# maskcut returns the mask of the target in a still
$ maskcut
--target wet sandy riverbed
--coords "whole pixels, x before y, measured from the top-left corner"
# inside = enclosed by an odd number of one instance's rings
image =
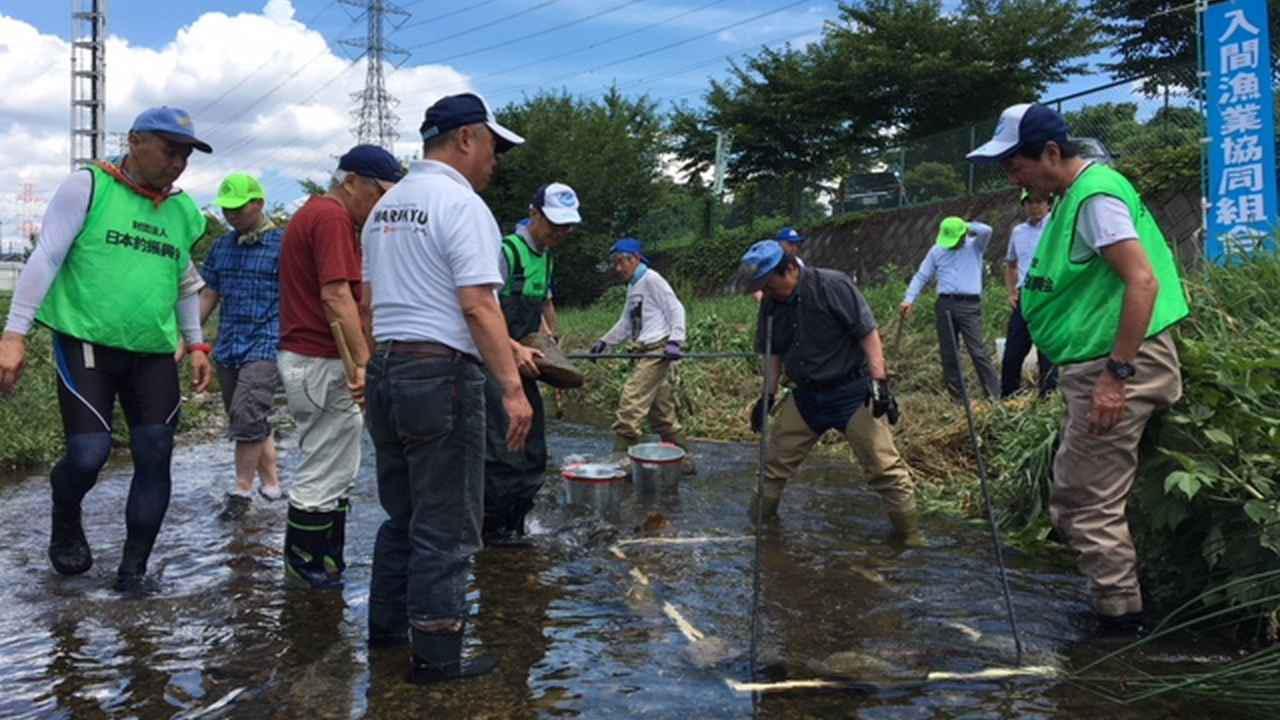
[[[161,581],[158,594],[124,599],[109,589],[122,543],[128,466],[114,464],[85,502],[85,523],[97,564],[84,577],[60,578],[47,565],[48,480],[38,474],[0,481],[0,518],[10,537],[0,554],[0,718],[529,718],[540,717],[631,718],[853,717],[860,718],[1203,718],[1206,708],[1156,702],[1133,708],[1109,705],[1081,688],[1040,678],[919,684],[927,672],[970,672],[1013,663],[1013,648],[984,527],[941,520],[929,521],[930,548],[897,552],[882,540],[888,529],[876,499],[840,460],[814,462],[788,490],[782,524],[763,538],[761,648],[772,669],[800,679],[840,670],[863,683],[841,691],[779,693],[757,698],[730,689],[725,680],[747,680],[753,545],[745,513],[757,458],[754,446],[698,444],[700,475],[656,500],[629,493],[611,522],[565,506],[560,478],[549,478],[533,517],[533,547],[524,550],[486,549],[475,565],[469,641],[500,657],[499,671],[485,678],[426,689],[404,683],[407,650],[367,651],[365,619],[373,535],[383,516],[373,492],[371,451],[367,443],[348,533],[346,588],[340,593],[309,593],[284,588],[281,552],[285,507],[258,499],[249,517],[231,524],[215,519],[232,472],[230,446],[219,442],[181,447],[174,456],[174,497],[150,567]],[[1030,665],[1066,668],[1097,652],[1085,640],[1087,603],[1083,583],[1068,566],[1013,554],[1012,585]],[[554,424],[550,443],[556,456],[606,453],[612,438],[582,426]],[[669,616],[667,603],[730,657],[707,665]],[[608,549],[616,542],[645,537],[719,538],[720,542],[625,545],[625,560]],[[1203,647],[1162,649],[1164,655],[1218,663]],[[669,527],[640,527],[652,512],[661,512]],[[286,448],[285,482],[295,458]]]

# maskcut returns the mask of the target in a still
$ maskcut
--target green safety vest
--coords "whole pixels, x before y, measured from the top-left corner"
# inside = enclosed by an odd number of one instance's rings
[[[204,233],[206,220],[194,201],[185,192],[169,197],[157,208],[151,200],[141,196],[97,166],[88,167],[94,178],[90,209],[37,314],[37,320],[55,330],[84,341],[140,353],[173,353],[177,348],[178,329],[175,310],[181,280],[190,261],[190,249]]]
[[[499,295],[503,311],[506,318],[510,337],[518,340],[539,330],[544,306],[551,294],[550,286],[554,265],[550,252],[537,253],[518,233],[503,237],[502,248],[509,272],[508,279]]]
[[[1121,174],[1106,166],[1096,164],[1083,171],[1054,208],[1039,243],[1021,295],[1022,311],[1037,349],[1059,366],[1099,359],[1112,353],[1123,310],[1125,285],[1100,254],[1092,254],[1086,261],[1072,261],[1071,253],[1075,239],[1078,213],[1086,200],[1102,194],[1124,201],[1134,221],[1139,240],[1149,259],[1159,287],[1146,338],[1154,337],[1188,316],[1190,312],[1173,254],[1156,222],[1132,184]]]

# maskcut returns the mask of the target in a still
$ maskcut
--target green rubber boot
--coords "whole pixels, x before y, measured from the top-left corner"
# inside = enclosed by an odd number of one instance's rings
[[[927,541],[919,526],[919,512],[914,508],[906,510],[889,510],[888,516],[893,528],[889,540],[906,548],[923,548],[928,547]]]
[[[686,437],[683,433],[677,433],[675,434],[662,436],[661,439],[665,442],[676,445],[686,452],[682,461],[681,470],[683,475],[688,476],[692,476],[697,474],[696,466],[693,455]]]

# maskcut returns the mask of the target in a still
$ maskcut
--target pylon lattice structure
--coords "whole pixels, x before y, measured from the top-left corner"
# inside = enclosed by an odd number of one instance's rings
[[[408,58],[409,52],[385,41],[384,24],[388,16],[406,18],[411,14],[387,0],[338,0],[345,5],[364,8],[367,21],[367,38],[342,40],[341,44],[362,50],[368,67],[363,90],[352,94],[352,99],[360,104],[352,113],[355,122],[352,131],[359,143],[378,145],[392,152],[399,135],[397,128],[399,119],[394,110],[399,101],[385,90],[384,63],[388,57]]]
[[[70,157],[73,170],[103,157],[105,150],[105,57],[107,0],[73,0],[71,42],[71,139]]]

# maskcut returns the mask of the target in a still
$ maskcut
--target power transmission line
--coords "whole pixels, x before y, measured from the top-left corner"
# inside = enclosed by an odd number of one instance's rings
[[[220,102],[254,76],[273,62],[284,48],[282,47],[276,49],[268,59],[216,98],[195,111],[192,115],[198,115]],[[308,28],[312,25],[325,13],[337,4],[338,0],[332,0],[326,6],[303,24]]]
[[[413,50],[441,43],[471,34],[509,21],[563,1],[564,0],[544,0],[543,2],[525,9],[447,36],[412,46],[408,49]],[[409,29],[426,23],[411,23],[403,26],[403,29]]]
[[[698,7],[678,13],[659,21],[583,46],[571,51],[545,57],[486,74],[479,78],[484,78],[507,74],[536,65],[562,59],[606,45],[653,29],[727,1],[728,0],[714,0]],[[509,85],[501,87],[512,87]]]
[[[628,0],[620,4],[592,14],[536,32],[525,34],[519,40],[523,42],[571,27],[575,26],[639,3],[647,0]],[[424,64],[432,64],[469,57],[498,49],[511,47],[509,40],[462,53],[443,56],[438,59],[425,62]]]

